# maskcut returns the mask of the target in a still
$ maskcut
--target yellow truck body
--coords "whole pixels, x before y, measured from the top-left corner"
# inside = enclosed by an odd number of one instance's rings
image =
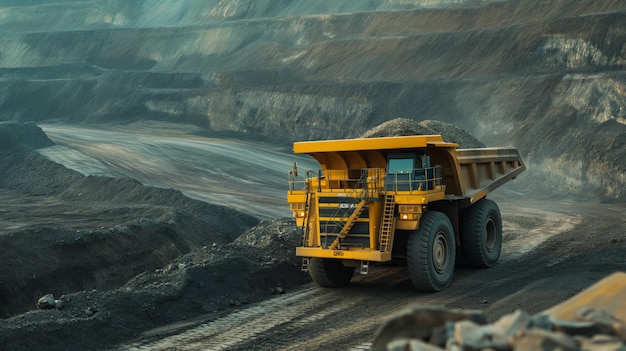
[[[288,202],[298,225],[303,229],[302,245],[296,248],[296,255],[303,258],[303,270],[308,271],[315,282],[322,286],[340,286],[348,283],[357,267],[362,274],[367,274],[370,263],[395,260],[406,261],[413,284],[418,290],[435,291],[443,290],[449,285],[457,256],[461,257],[474,266],[487,267],[494,265],[499,257],[502,238],[500,212],[494,202],[485,198],[488,194],[526,169],[517,150],[509,147],[466,149],[459,149],[458,144],[445,142],[440,135],[420,135],[413,136],[294,142],[294,153],[311,155],[319,164],[319,169],[299,173],[296,167],[289,174]]]

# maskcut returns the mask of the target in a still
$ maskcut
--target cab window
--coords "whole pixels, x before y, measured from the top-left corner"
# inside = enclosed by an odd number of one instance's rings
[[[414,166],[414,158],[397,158],[393,159],[388,159],[388,174],[402,174],[411,173],[415,167]]]

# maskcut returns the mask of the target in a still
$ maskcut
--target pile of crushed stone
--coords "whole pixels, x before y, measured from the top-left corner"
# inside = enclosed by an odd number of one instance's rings
[[[492,350],[510,351],[593,350],[626,350],[626,310],[623,303],[626,293],[626,272],[614,272],[565,301],[535,315],[531,315],[519,309],[502,317],[493,323],[487,324],[486,314],[481,310],[449,309],[441,306],[423,305],[415,305],[400,312],[389,318],[377,331],[372,347],[372,351],[393,350],[462,350],[469,351]]]
[[[5,268],[0,275],[0,343],[2,350],[82,350],[104,349],[137,336],[146,331],[174,322],[215,314],[268,298],[310,281],[309,275],[300,272],[300,264],[293,252],[302,237],[292,218],[260,222],[257,218],[232,209],[188,198],[179,191],[146,186],[134,180],[82,175],[47,159],[34,149],[53,144],[37,125],[26,123],[0,123],[0,211],[6,215],[0,219],[0,258]]]
[[[360,136],[366,138],[383,137],[400,136],[423,135],[441,135],[445,141],[451,142],[459,144],[461,148],[480,148],[485,146],[482,142],[466,131],[454,125],[435,120],[425,120],[418,122],[414,120],[406,118],[397,118],[383,123],[365,132]]]
[[[0,342],[4,350],[34,350],[45,344],[47,350],[74,350],[103,349],[139,336],[144,331],[178,321],[191,320],[200,316],[211,318],[224,312],[286,292],[293,288],[310,281],[308,275],[300,271],[299,262],[293,253],[293,249],[301,239],[293,219],[264,220],[231,243],[209,245],[181,256],[165,266],[149,272],[141,273],[119,288],[106,291],[92,290],[47,297],[56,300],[48,309],[39,309],[0,321]]]
[[[502,317],[492,324],[487,324],[486,314],[479,310],[448,309],[438,306],[417,305],[406,309],[391,317],[378,331],[372,346],[373,351],[397,350],[408,351],[428,350],[433,351],[455,350],[478,351],[485,350],[520,351],[583,350],[624,350],[626,346],[626,324],[605,310],[583,308],[576,310],[576,316],[571,320],[560,319],[546,314],[531,315],[519,309]]]

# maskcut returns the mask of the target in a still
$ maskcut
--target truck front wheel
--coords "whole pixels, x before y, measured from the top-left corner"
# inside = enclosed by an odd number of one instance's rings
[[[455,238],[452,225],[449,219],[444,213],[436,211],[426,211],[422,217],[418,229],[410,234],[407,245],[407,262],[410,278],[412,283],[417,290],[431,292],[435,292],[443,290],[449,286],[453,275],[455,263],[456,249]]]
[[[496,203],[488,199],[482,199],[468,208],[461,216],[461,241],[463,252],[468,263],[472,266],[482,268],[493,267],[497,262],[501,253],[502,239],[502,224],[500,211]]]
[[[322,287],[338,287],[347,285],[350,281],[354,273],[354,267],[346,267],[339,260],[331,259],[312,258],[309,263],[308,270],[313,281],[318,285]]]

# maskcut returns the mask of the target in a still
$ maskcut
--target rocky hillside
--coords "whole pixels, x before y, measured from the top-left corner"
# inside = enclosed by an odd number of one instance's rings
[[[188,0],[26,1],[4,0],[0,4],[0,120],[55,121],[74,123],[121,123],[145,119],[194,124],[214,133],[230,133],[282,143],[306,139],[354,137],[387,120],[400,117],[416,120],[436,120],[457,125],[491,146],[502,144],[518,146],[530,168],[519,181],[517,190],[525,194],[626,201],[626,3],[618,0],[493,1],[433,0],[304,1],[294,0]]]

